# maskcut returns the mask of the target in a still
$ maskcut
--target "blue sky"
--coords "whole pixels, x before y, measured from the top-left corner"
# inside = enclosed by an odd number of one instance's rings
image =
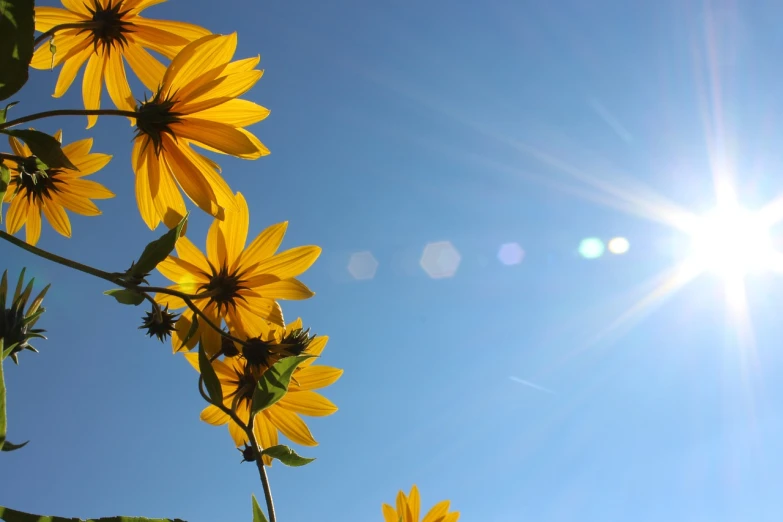
[[[226,180],[250,203],[251,235],[280,220],[291,221],[284,245],[319,244],[325,253],[303,279],[318,295],[309,301],[283,304],[287,318],[298,316],[331,339],[322,362],[345,369],[344,377],[324,393],[341,408],[334,416],[308,421],[320,447],[297,449],[319,460],[299,470],[276,465],[269,471],[281,521],[332,520],[359,522],[381,519],[380,504],[418,483],[426,507],[447,498],[467,521],[773,521],[783,517],[778,488],[783,447],[781,325],[776,306],[783,287],[773,272],[747,277],[747,310],[754,337],[725,303],[723,279],[707,273],[634,314],[637,305],[685,255],[686,236],[669,225],[643,218],[644,201],[659,209],[665,201],[697,214],[715,205],[710,150],[729,158],[738,198],[751,209],[762,206],[783,192],[780,114],[780,7],[726,2],[479,2],[285,2],[173,0],[144,12],[149,17],[189,21],[223,33],[239,31],[238,58],[260,53],[266,74],[247,97],[272,109],[271,116],[252,129],[273,152],[257,162],[220,158]],[[124,514],[206,521],[250,520],[250,494],[262,495],[255,468],[240,461],[226,430],[201,423],[196,374],[186,362],[135,328],[144,310],[120,306],[101,294],[107,285],[4,245],[1,263],[14,275],[23,265],[42,282],[53,282],[42,323],[51,338],[8,370],[10,440],[32,440],[24,450],[4,455],[0,504],[34,512],[84,518]],[[121,119],[100,119],[93,150],[114,154],[111,165],[93,177],[117,193],[98,218],[73,217],[74,238],[62,238],[45,225],[39,247],[110,270],[124,269],[154,234],[144,226],[134,202],[129,127]],[[56,107],[82,107],[77,83],[60,103],[50,99],[56,75],[35,70],[15,114]],[[426,244],[448,240],[461,255],[454,277],[431,280],[418,264]],[[630,252],[586,261],[576,252],[582,238],[628,237]],[[353,253],[369,251],[380,264],[373,279],[356,281],[346,269]],[[65,129],[65,142],[88,136],[81,119],[45,122],[43,130]],[[501,244],[519,242],[527,254],[521,263],[505,267],[495,257]],[[195,212],[188,235],[202,247],[208,220]]]

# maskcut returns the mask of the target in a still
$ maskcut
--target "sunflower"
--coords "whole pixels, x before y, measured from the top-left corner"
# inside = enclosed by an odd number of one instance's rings
[[[65,209],[90,217],[102,213],[91,200],[111,198],[115,195],[99,183],[81,178],[96,172],[102,168],[111,160],[112,156],[106,154],[90,153],[93,142],[91,137],[61,147],[68,159],[80,170],[76,171],[65,168],[51,168],[44,171],[37,170],[36,162],[28,146],[20,142],[15,137],[8,137],[13,154],[27,160],[8,167],[11,171],[11,180],[3,201],[11,203],[7,212],[6,230],[13,235],[26,225],[26,242],[34,246],[40,237],[41,229],[41,214],[43,214],[55,230],[65,237],[71,237],[71,224]],[[61,142],[62,132],[58,131],[54,137]]]
[[[302,330],[302,320],[298,319],[285,327],[269,325],[268,333],[250,340],[250,346],[235,347],[237,355],[212,362],[223,389],[224,405],[234,411],[241,420],[248,424],[253,393],[262,374],[278,360],[288,356],[307,354],[318,356],[322,353],[328,341],[328,336],[310,337],[307,332]],[[337,411],[337,407],[330,401],[318,393],[313,391],[331,385],[339,379],[344,370],[326,366],[313,365],[314,358],[303,361],[294,371],[288,391],[281,400],[256,415],[253,428],[256,439],[262,448],[268,448],[278,444],[278,431],[294,442],[306,446],[318,445],[308,427],[298,415],[327,416]],[[248,442],[247,436],[240,427],[216,406],[210,404],[201,412],[201,420],[216,426],[228,424],[229,432],[237,447]],[[184,355],[198,371],[198,354],[192,352]],[[267,465],[271,465],[271,459],[265,456],[264,460]]]
[[[219,326],[222,319],[232,328],[246,333],[250,337],[257,337],[267,330],[266,321],[279,325],[284,325],[282,312],[276,299],[305,299],[315,295],[310,289],[295,278],[307,270],[320,255],[321,249],[316,246],[303,246],[277,253],[287,227],[286,222],[271,226],[262,232],[245,248],[249,224],[249,213],[246,201],[240,192],[234,199],[233,209],[227,209],[224,220],[214,220],[207,234],[206,256],[185,236],[179,238],[176,245],[177,257],[171,255],[157,266],[158,270],[175,284],[167,287],[190,295],[207,294],[193,301],[213,323]],[[202,321],[199,325],[199,335],[193,337],[186,348],[192,349],[200,336],[210,356],[220,350],[219,334]],[[174,351],[178,351],[192,321],[193,311],[187,308],[177,322],[177,328],[172,337]],[[174,310],[183,309],[186,305],[182,299],[166,294],[156,294],[156,301]]]
[[[419,522],[420,518],[420,498],[417,486],[413,485],[410,493],[407,497],[403,491],[399,491],[396,500],[396,508],[384,503],[382,509],[385,522]],[[457,522],[459,518],[459,512],[449,512],[450,501],[442,501],[434,506],[424,517],[421,522]]]
[[[210,215],[222,218],[224,209],[233,205],[233,193],[220,175],[220,169],[214,162],[192,149],[192,143],[208,150],[247,159],[256,159],[270,152],[253,134],[242,128],[265,119],[269,110],[255,103],[236,98],[249,90],[261,77],[264,71],[254,69],[260,60],[259,56],[232,62],[238,39],[235,33],[226,36],[212,35],[203,37],[186,46],[173,60],[163,76],[161,86],[154,96],[137,107],[137,133],[132,154],[133,167],[136,174],[136,198],[142,217],[152,230],[162,221],[171,229],[185,213],[185,206],[177,184],[194,203]]]
[[[69,28],[56,31],[54,38],[56,50],[53,58],[48,45],[41,46],[34,55],[30,66],[43,70],[63,63],[53,97],[61,97],[68,90],[82,66],[87,62],[83,80],[83,101],[86,109],[99,109],[104,78],[110,98],[119,109],[133,111],[136,105],[127,80],[123,57],[145,86],[153,92],[157,89],[166,67],[149,53],[147,49],[157,52],[171,59],[186,45],[197,38],[210,34],[208,30],[191,24],[142,18],[140,14],[145,8],[166,0],[61,0],[65,9],[49,7],[35,7],[36,30],[45,32],[59,25],[69,24]],[[88,129],[95,124],[98,116],[88,116]]]

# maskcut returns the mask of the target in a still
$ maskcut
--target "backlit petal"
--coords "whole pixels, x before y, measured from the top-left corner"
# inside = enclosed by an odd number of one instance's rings
[[[250,101],[241,99],[230,99],[230,100],[215,107],[193,114],[193,117],[208,120],[217,121],[237,127],[252,125],[266,118],[270,113],[269,109]]]
[[[185,87],[205,71],[209,71],[215,67],[228,63],[235,53],[237,38],[235,33],[226,36],[218,35],[209,35],[201,38],[187,45],[175,56],[167,69],[162,82],[162,92],[164,97],[169,98],[171,94]]]
[[[309,429],[302,419],[295,413],[275,405],[265,411],[268,415],[271,422],[287,437],[294,442],[306,446],[315,446],[318,444],[313,437]]]
[[[132,157],[136,179],[135,188],[137,204],[142,218],[150,229],[154,230],[160,222],[160,218],[155,208],[150,189],[149,171],[147,167],[148,156],[154,154],[153,147],[146,138],[135,139]]]
[[[141,47],[137,45],[128,45],[124,50],[124,56],[131,68],[147,89],[155,92],[159,87],[166,69],[162,63]]]
[[[34,205],[29,205],[25,230],[26,234],[26,242],[31,245],[35,245],[39,240],[41,232],[41,213],[39,208]]]
[[[321,248],[316,246],[301,246],[282,252],[260,262],[256,265],[253,271],[254,274],[267,274],[274,275],[281,279],[286,279],[296,277],[306,271],[315,261],[319,256],[321,252]]]
[[[203,421],[215,426],[219,426],[225,424],[229,422],[230,418],[227,414],[223,413],[218,407],[213,405],[209,405],[201,412],[200,419]]]
[[[24,225],[27,219],[27,201],[23,194],[19,193],[11,202],[6,217],[6,229],[9,234],[16,234]]]
[[[88,20],[86,16],[59,8],[40,6],[35,6],[35,30],[41,32],[45,32],[57,25],[76,23]]]
[[[136,104],[130,89],[121,55],[117,52],[113,52],[108,55],[106,62],[105,68],[107,90],[113,102],[118,109],[132,111],[135,109]]]
[[[301,414],[311,416],[327,416],[336,412],[338,408],[329,400],[316,392],[310,391],[287,392],[277,404],[286,409]]]
[[[266,297],[277,299],[298,300],[307,299],[315,295],[306,285],[295,279],[287,279],[267,284],[260,288],[259,292]]]
[[[183,260],[188,262],[199,270],[206,274],[210,274],[210,268],[204,255],[187,237],[182,236],[177,240],[176,247],[177,256]]]
[[[271,226],[262,231],[245,250],[238,261],[237,266],[240,264],[245,267],[250,267],[272,256],[277,250],[281,244],[288,226],[288,222],[283,222]]]
[[[254,433],[259,444],[263,449],[278,445],[278,432],[274,425],[270,421],[264,410],[261,413],[257,414],[254,420]],[[269,456],[263,456],[264,462],[267,466],[271,466],[272,460]]]
[[[42,205],[42,210],[46,218],[54,229],[63,236],[67,237],[71,237],[71,225],[68,217],[63,207],[55,202],[50,200],[48,201],[44,201]]]
[[[260,149],[244,133],[228,124],[188,117],[179,122],[171,125],[172,130],[176,136],[185,138],[193,142],[230,155],[239,156],[256,155]]]
[[[306,367],[302,367],[295,373],[296,385],[297,390],[310,390],[319,389],[330,385],[337,381],[343,373],[342,369],[319,365],[314,365]]]
[[[83,79],[83,99],[85,108],[89,110],[95,110],[100,108],[100,100],[103,82],[104,64],[105,61],[103,55],[97,54],[92,54],[88,60]],[[95,125],[97,121],[97,116],[88,116],[88,129]]]
[[[93,49],[86,44],[83,49],[72,57],[65,61],[58,78],[53,96],[56,98],[62,97],[72,84],[76,76],[86,60],[92,55]]]
[[[436,522],[437,519],[447,514],[450,505],[450,501],[445,500],[433,506],[424,518],[422,522]]]

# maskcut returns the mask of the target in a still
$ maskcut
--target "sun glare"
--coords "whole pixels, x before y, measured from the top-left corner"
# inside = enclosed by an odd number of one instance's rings
[[[689,261],[698,271],[709,271],[727,278],[741,277],[748,273],[771,268],[779,254],[774,250],[767,225],[755,214],[737,206],[722,206],[699,219],[691,234],[691,248]]]

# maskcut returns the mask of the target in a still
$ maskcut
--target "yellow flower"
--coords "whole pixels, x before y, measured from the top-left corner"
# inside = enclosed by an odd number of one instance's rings
[[[28,146],[19,142],[15,137],[8,137],[14,155],[30,159],[23,165],[10,166],[11,174],[11,181],[3,201],[10,202],[7,214],[6,228],[8,233],[14,234],[26,225],[26,242],[34,246],[40,238],[42,213],[57,232],[66,237],[71,237],[71,226],[66,209],[81,215],[90,216],[100,215],[101,212],[90,199],[104,199],[114,197],[114,194],[99,183],[81,178],[99,171],[108,163],[112,156],[106,154],[90,153],[93,142],[92,138],[82,140],[63,146],[62,150],[69,159],[79,170],[52,168],[42,172],[36,170],[35,160]],[[62,134],[59,130],[54,136],[60,141]]]
[[[214,35],[205,36],[186,46],[173,60],[164,74],[160,88],[153,97],[138,107],[137,133],[132,154],[133,167],[136,174],[136,196],[140,212],[146,224],[153,230],[161,220],[170,228],[176,225],[185,213],[185,204],[177,186],[198,206],[211,215],[222,219],[224,209],[233,205],[233,194],[220,174],[220,169],[214,162],[192,149],[192,143],[208,150],[247,159],[256,159],[270,152],[253,134],[242,128],[262,120],[269,114],[268,109],[249,101],[236,98],[248,90],[261,78],[263,71],[255,69],[261,58],[257,57],[231,62],[236,48],[237,38],[235,33],[227,36]]]
[[[54,37],[56,51],[53,59],[48,45],[44,44],[34,54],[31,66],[43,70],[63,63],[53,97],[61,97],[70,87],[83,64],[87,62],[83,80],[83,101],[86,109],[99,109],[104,78],[110,98],[119,109],[133,111],[136,105],[127,80],[123,58],[147,88],[155,92],[166,68],[147,49],[171,58],[188,43],[210,33],[206,29],[187,23],[142,18],[140,14],[145,8],[166,0],[61,0],[65,9],[49,7],[35,7],[36,30],[44,32],[63,24],[84,24],[84,26],[57,31]],[[88,116],[88,129],[95,124],[98,116]]]
[[[385,522],[420,522],[420,498],[418,489],[415,484],[411,490],[410,494],[406,496],[403,491],[399,492],[396,499],[396,508],[387,504],[383,504],[382,509]],[[450,501],[442,501],[434,506],[424,517],[421,522],[457,522],[459,518],[459,512],[449,512]]]
[[[287,223],[273,225],[262,232],[245,248],[249,224],[249,213],[246,201],[241,193],[237,193],[233,209],[227,210],[224,221],[215,219],[207,233],[206,256],[186,237],[179,237],[176,246],[177,257],[170,256],[157,266],[158,270],[175,284],[168,288],[189,294],[207,293],[209,297],[202,297],[193,301],[217,326],[225,319],[230,328],[244,332],[250,337],[256,337],[267,331],[266,320],[278,325],[284,325],[283,314],[276,299],[306,299],[314,295],[310,289],[295,278],[307,270],[320,255],[321,249],[316,246],[303,246],[290,249],[276,254],[286,231]],[[220,351],[220,336],[202,320],[199,324],[199,334],[207,352],[211,355]],[[193,311],[189,309],[184,311],[172,336],[174,352],[179,350],[193,316]],[[156,294],[156,301],[176,311],[187,306],[182,299],[164,294]],[[197,335],[187,344],[189,349],[196,345]]]
[[[235,347],[241,352],[236,356],[213,361],[213,366],[222,385],[225,406],[234,411],[246,425],[249,421],[253,392],[259,379],[268,368],[283,357],[302,354],[321,355],[328,341],[328,336],[309,337],[303,332],[301,318],[283,328],[272,325],[269,333],[250,341],[256,341],[251,346]],[[337,411],[337,407],[330,401],[314,391],[332,384],[340,378],[344,370],[326,366],[313,365],[314,358],[302,362],[294,372],[286,395],[276,403],[256,415],[253,428],[256,439],[262,448],[267,448],[278,444],[278,430],[293,442],[306,446],[318,445],[308,427],[298,415],[327,416]],[[201,412],[201,420],[216,426],[228,424],[229,432],[237,447],[248,442],[248,438],[240,427],[216,406],[210,404]],[[185,357],[198,371],[198,354],[189,352]],[[271,466],[271,459],[264,457],[265,463]]]

